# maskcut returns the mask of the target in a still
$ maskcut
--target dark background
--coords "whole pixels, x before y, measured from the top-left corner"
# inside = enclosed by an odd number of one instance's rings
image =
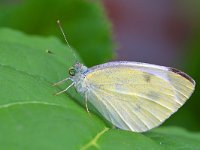
[[[181,2],[176,1],[172,0],[155,0],[151,1],[141,0],[104,0],[104,5],[107,13],[113,25],[113,30],[114,38],[117,42],[118,46],[117,50],[118,52],[118,59],[122,59],[134,61],[139,61],[152,63],[169,66],[176,66],[182,68],[183,64],[182,63],[190,52],[190,49],[186,48],[189,41],[192,37],[192,29],[194,24],[197,23],[196,12],[192,14],[191,9],[193,12],[195,8]],[[196,11],[198,11],[198,7]]]

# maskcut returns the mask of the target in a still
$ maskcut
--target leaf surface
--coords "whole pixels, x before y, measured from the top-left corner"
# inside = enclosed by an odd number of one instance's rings
[[[0,117],[0,149],[18,150],[25,149],[33,150],[38,149],[61,150],[65,149],[76,150],[92,149],[119,150],[123,149],[132,150],[174,150],[187,149],[198,150],[200,146],[200,133],[191,133],[180,128],[172,128],[168,127],[162,128],[157,128],[146,133],[135,133],[111,128],[99,117],[93,114],[89,115],[83,107],[76,102],[85,101],[77,95],[73,89],[64,94],[57,96],[52,95],[63,87],[52,87],[51,84],[67,76],[66,69],[73,64],[73,59],[70,50],[56,38],[50,37],[28,36],[18,31],[7,29],[0,29]],[[68,83],[63,86],[66,87]]]

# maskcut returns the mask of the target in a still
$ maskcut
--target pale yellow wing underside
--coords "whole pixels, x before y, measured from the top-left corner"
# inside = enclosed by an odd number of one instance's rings
[[[180,108],[190,96],[194,90],[195,84],[193,80],[188,76],[182,72],[171,68],[157,66],[155,65],[150,65],[146,64],[142,65],[138,65],[135,63],[126,64],[121,63],[119,64],[112,63],[114,64],[108,65],[104,64],[92,69],[86,76],[85,81],[89,88],[89,100],[105,118],[117,127],[125,130],[129,130],[137,132],[141,132],[146,131],[155,127],[159,125],[170,116]]]

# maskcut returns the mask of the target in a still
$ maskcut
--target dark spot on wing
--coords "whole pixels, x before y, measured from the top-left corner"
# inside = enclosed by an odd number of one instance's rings
[[[193,84],[195,84],[194,80],[188,75],[185,73],[177,69],[173,68],[172,69],[170,66],[169,71],[171,71],[175,73],[180,75],[188,80]]]
[[[134,110],[138,112],[139,110],[140,112],[141,106],[138,104],[136,104],[134,108]]]
[[[144,77],[145,81],[149,83],[151,79],[151,76],[146,74],[142,77]]]

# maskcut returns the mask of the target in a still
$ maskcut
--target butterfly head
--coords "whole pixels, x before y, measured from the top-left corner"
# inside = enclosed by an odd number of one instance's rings
[[[85,73],[88,69],[87,67],[82,64],[78,62],[76,63],[71,67],[70,67],[68,71],[70,76],[72,77],[77,76],[79,76]]]

